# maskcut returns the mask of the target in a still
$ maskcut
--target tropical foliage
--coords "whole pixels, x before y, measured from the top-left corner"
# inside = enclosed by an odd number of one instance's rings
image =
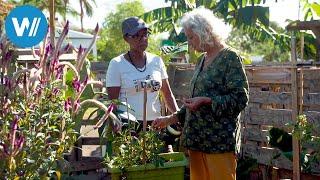
[[[202,6],[212,10],[218,17],[223,18],[225,22],[231,25],[232,27],[241,31],[253,41],[262,42],[266,41],[273,47],[281,47],[277,53],[288,52],[290,51],[290,37],[286,32],[278,31],[271,26],[269,22],[269,8],[261,5],[267,2],[267,0],[191,0],[166,0],[166,2],[170,2],[171,6],[156,9],[145,13],[142,17],[148,22],[152,24],[152,29],[156,32],[162,32],[166,31],[170,32],[170,39],[174,42],[178,43],[175,38],[176,36],[180,35],[178,31],[178,20],[183,14],[197,7]],[[307,0],[301,0],[305,15],[305,19],[307,20],[319,17],[320,11],[320,5],[315,2],[311,3]],[[308,34],[304,34],[307,38],[307,44],[305,48],[307,57],[315,57],[315,49],[314,39],[310,39]],[[287,54],[286,56],[276,58],[281,61],[287,58]],[[270,60],[274,58],[266,56],[266,59]],[[300,33],[295,36],[301,37]]]
[[[93,8],[92,4],[94,4],[96,7],[96,3],[95,0],[91,0],[91,4],[89,0],[79,0],[80,8],[80,12],[81,28],[82,33],[84,30],[83,25],[84,11],[85,11],[87,16],[91,17],[93,14]]]
[[[312,1],[314,2],[310,2],[310,0],[300,0],[301,4],[302,2],[303,8],[304,20],[308,20],[319,19],[320,15],[320,3],[318,2]]]
[[[284,48],[279,44],[275,41],[268,40],[262,41],[257,40],[253,37],[246,33],[241,29],[233,28],[229,36],[226,41],[229,45],[238,49],[241,50],[241,53],[246,54],[253,56],[254,55],[258,56],[262,55],[263,56],[263,60],[268,61],[276,61],[280,62],[289,61],[290,59],[289,55],[290,51],[286,50],[289,48]],[[275,23],[270,21],[270,25],[280,33],[285,34],[285,30],[280,27]]]
[[[210,9],[220,17],[224,18],[225,21],[235,26],[240,26],[245,25],[255,27],[268,27],[269,23],[269,11],[268,7],[256,6],[266,1],[258,0],[240,0],[242,1],[234,0],[223,0],[217,1],[197,0],[199,1],[191,0],[166,0],[166,2],[171,2],[171,6],[167,7],[159,8],[151,11],[144,14],[143,17],[146,21],[152,24],[152,28],[156,31],[160,32],[169,31],[174,33],[177,26],[178,19],[186,12],[191,10],[196,7],[203,6]],[[271,35],[269,32],[265,35]]]

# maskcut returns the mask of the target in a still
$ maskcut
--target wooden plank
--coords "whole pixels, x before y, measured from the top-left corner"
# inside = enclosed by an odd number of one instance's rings
[[[173,79],[172,85],[171,87],[174,95],[177,96],[189,97],[190,91],[189,93],[190,82],[194,72],[193,71],[195,70],[185,69],[176,69],[175,71],[175,75]]]
[[[291,93],[289,92],[280,92],[260,91],[250,91],[250,95],[249,102],[252,103],[271,104],[271,103],[280,104],[291,104]],[[308,93],[304,95],[304,105],[309,106],[315,106],[313,105],[319,106],[320,104],[320,93]]]
[[[307,93],[309,94],[305,95],[304,100],[305,105],[320,105],[320,93]]]
[[[280,63],[272,62],[260,62],[262,63],[258,63],[251,65],[246,65],[245,68],[246,70],[250,70],[265,69],[290,69],[291,67],[291,65],[287,62]]]
[[[312,93],[315,93],[320,92],[320,80],[314,79],[312,80],[308,80],[304,81],[304,88],[308,88],[308,91]]]
[[[257,159],[258,163],[266,165],[270,165],[279,168],[287,169],[288,170],[292,170],[292,162],[283,155],[281,154],[278,158],[274,159],[274,157],[278,154],[282,152],[276,148],[260,147],[248,144],[243,144],[242,146],[243,154],[244,156],[248,156]],[[312,173],[320,174],[320,165],[318,164],[313,164],[311,165],[311,169]]]
[[[320,69],[320,68],[313,68],[311,69],[303,69],[304,79],[305,80],[320,80],[320,75],[319,77]]]
[[[247,72],[247,77],[249,82],[252,83],[275,83],[288,84],[292,83],[290,81],[291,76],[290,73],[290,69],[283,68],[277,69],[273,69],[270,68],[266,69],[248,69]]]
[[[249,124],[269,125],[276,127],[285,127],[287,123],[291,122],[291,110],[283,109],[264,109],[254,108],[250,108],[248,111],[249,115],[246,121]]]
[[[267,130],[261,130],[258,128],[244,128],[243,131],[243,136],[245,140],[253,141],[264,142],[262,143],[268,142],[267,138],[268,132]]]
[[[250,95],[249,102],[252,103],[262,103],[267,104],[271,103],[286,104],[290,104],[291,102],[291,93],[287,92],[283,92],[277,93],[279,92],[261,91],[250,91]]]
[[[254,84],[291,84],[290,79],[290,69],[292,68],[282,68],[282,69],[278,67],[264,67],[259,69],[259,68],[254,67],[250,69],[246,68],[246,74],[247,74],[250,85],[251,86],[257,86]],[[304,69],[304,73],[305,87],[319,87],[319,83],[320,76],[318,75],[320,71],[320,67],[316,69]],[[279,78],[276,76],[280,74]]]
[[[258,163],[268,165],[274,166],[280,168],[288,169],[292,169],[292,162],[283,155],[282,155],[280,150],[273,148],[262,147],[258,147],[253,145],[245,144],[243,144],[242,147],[244,156],[248,156],[257,159]],[[279,157],[275,159],[276,155],[277,157],[279,154]]]
[[[315,125],[315,126],[320,127],[320,115],[320,110],[318,111],[305,111],[304,114],[306,114],[307,118],[309,122]],[[320,130],[320,128],[319,128],[319,132]]]
[[[320,110],[320,106],[306,106],[305,109],[311,111],[319,111]]]
[[[93,170],[103,168],[102,161],[101,157],[99,161],[98,159],[92,160],[85,160],[72,162],[70,163],[71,167],[71,171],[80,171]]]
[[[251,124],[256,125],[266,125],[280,128],[284,128],[288,126],[285,124],[292,122],[291,117],[292,110],[284,109],[262,109],[254,107],[249,107],[246,111],[247,116],[246,114],[244,121],[246,124],[251,125]],[[314,125],[317,130],[313,135],[319,136],[320,134],[320,112],[316,111],[305,111],[303,112],[307,117],[307,119],[309,123]],[[252,133],[258,134],[260,133],[255,132],[255,128]]]
[[[261,62],[252,62],[252,64],[248,65],[244,66],[249,69],[264,68],[290,68],[291,62],[273,62],[263,61]],[[305,62],[300,62],[298,63],[299,67],[308,68],[313,68],[320,65],[320,62],[316,62],[304,61]]]
[[[243,134],[242,135],[246,142],[250,142],[248,143],[244,143],[247,144],[256,145],[256,143],[267,144],[268,142],[268,141],[267,137],[269,133],[268,130],[261,130],[254,128],[244,128]],[[309,149],[315,150],[317,148],[316,143],[312,143],[308,142],[310,143],[304,143],[302,146]]]
[[[312,135],[319,136],[320,136],[320,112],[318,111],[305,111],[304,114],[306,115],[308,122],[314,126],[316,131],[312,133],[314,134]]]
[[[90,161],[88,162],[93,161],[98,161],[98,162],[102,160],[103,158],[104,157],[100,157],[88,156],[83,156],[82,161]]]
[[[319,29],[320,27],[320,20],[312,20],[310,21],[299,21],[289,24],[286,28],[286,29],[291,31],[294,30],[306,30]]]
[[[100,140],[100,138],[98,137],[85,137],[81,138],[82,140],[82,145],[100,145],[100,143],[103,144],[106,144],[107,142],[105,139],[101,140],[101,143]]]

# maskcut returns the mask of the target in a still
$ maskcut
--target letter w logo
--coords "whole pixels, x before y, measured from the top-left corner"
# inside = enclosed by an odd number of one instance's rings
[[[17,18],[12,18],[12,20],[16,34],[20,37],[23,36],[24,33],[26,29],[29,30],[29,34],[28,35],[29,37],[33,36],[34,37],[37,33],[41,18],[33,18],[32,25],[31,23],[31,28],[28,27],[30,27],[30,23],[28,18],[26,17],[24,17],[20,26]]]

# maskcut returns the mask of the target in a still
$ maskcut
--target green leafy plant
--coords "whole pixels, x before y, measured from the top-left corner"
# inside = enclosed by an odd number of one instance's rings
[[[113,147],[111,156],[106,156],[104,160],[104,164],[111,167],[115,167],[120,169],[124,171],[127,169],[126,168],[138,165],[143,165],[144,163],[153,163],[157,167],[164,164],[164,160],[159,155],[160,152],[163,152],[164,144],[159,138],[159,133],[152,131],[140,132],[138,136],[133,132],[129,130],[126,130],[116,135],[112,143],[112,147]],[[144,156],[145,153],[145,157]],[[145,158],[145,162],[144,161]]]
[[[318,163],[319,165],[320,161],[320,138],[313,135],[315,131],[316,132],[319,132],[319,127],[315,124],[311,122],[307,119],[306,115],[298,115],[296,123],[288,125],[293,128],[292,129],[292,133],[293,137],[294,137],[301,141],[302,145],[312,145],[313,147],[311,152],[307,147],[302,147],[302,151],[307,153],[308,151],[309,156],[307,157],[309,162]]]
[[[292,138],[295,138],[300,141],[302,145],[300,157],[301,166],[304,172],[311,172],[311,168],[312,164],[317,163],[319,164],[320,160],[320,141],[319,137],[316,137],[312,135],[318,128],[313,124],[308,121],[306,115],[299,115],[296,122],[288,124],[287,125],[291,130],[292,128],[291,134],[281,129],[273,127],[269,132],[269,144],[273,147],[279,148],[282,152],[274,156],[273,159],[277,159],[279,157],[283,154],[287,158],[292,161],[293,160],[292,143]],[[312,145],[312,150],[306,147]]]

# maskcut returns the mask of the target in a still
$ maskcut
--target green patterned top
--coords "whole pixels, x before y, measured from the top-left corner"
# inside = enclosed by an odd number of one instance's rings
[[[203,105],[197,111],[193,112],[190,111],[183,106],[177,114],[179,121],[184,124],[182,139],[182,145],[189,149],[209,153],[219,153],[236,151],[236,141],[239,137],[239,123],[240,112],[247,106],[249,97],[248,88],[248,83],[241,57],[229,48],[226,48],[221,51],[210,65],[205,69],[203,70],[204,56],[201,57],[201,61],[197,66],[190,85],[190,97],[209,97],[213,100],[211,105]]]

